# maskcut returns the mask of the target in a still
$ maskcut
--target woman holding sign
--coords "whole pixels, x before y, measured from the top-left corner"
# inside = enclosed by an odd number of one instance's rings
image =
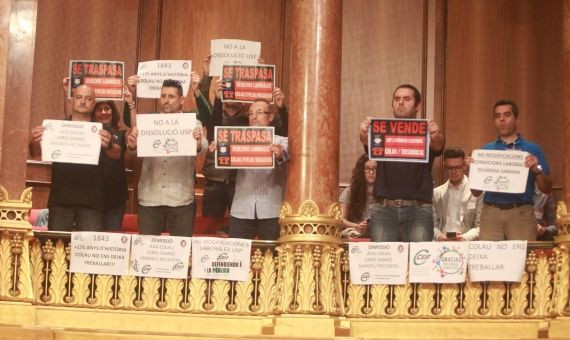
[[[373,190],[376,177],[376,171],[377,163],[368,159],[368,154],[363,154],[358,160],[353,170],[350,186],[343,190],[340,196],[339,200],[343,213],[343,237],[352,238],[357,238],[367,233],[368,225],[368,220],[370,216],[370,206],[375,202],[373,196]]]
[[[105,229],[115,231],[120,230],[123,218],[126,208],[126,201],[128,197],[128,192],[125,168],[124,154],[126,150],[126,134],[127,130],[120,130],[119,125],[120,115],[117,109],[116,104],[112,101],[101,101],[96,103],[92,115],[92,120],[102,123],[104,128],[111,133],[112,138],[109,147],[115,159],[103,153],[102,162],[104,177],[103,199],[104,197],[103,225]],[[132,113],[136,114],[136,109],[133,96],[126,86],[123,86],[125,100],[129,107]]]

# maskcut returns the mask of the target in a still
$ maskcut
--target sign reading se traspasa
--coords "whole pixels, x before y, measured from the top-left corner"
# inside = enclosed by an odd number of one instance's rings
[[[266,100],[273,104],[273,91],[275,87],[275,65],[223,65],[223,69],[222,80],[223,84],[222,93],[222,101],[246,102],[250,103],[259,98]]]
[[[429,161],[429,130],[427,120],[421,119],[372,119],[369,131],[369,156],[370,160],[383,161],[413,162],[426,163]]]
[[[274,127],[227,127],[215,126],[215,136],[217,145],[215,155],[215,168],[237,169],[250,168],[273,168],[275,164],[275,159],[270,147],[273,142]]]
[[[70,81],[68,89],[68,97],[71,98],[73,89],[81,85],[87,85],[94,89],[96,99],[107,100],[123,100],[123,92],[122,88],[124,81],[124,62],[111,61],[70,60],[69,75]]]

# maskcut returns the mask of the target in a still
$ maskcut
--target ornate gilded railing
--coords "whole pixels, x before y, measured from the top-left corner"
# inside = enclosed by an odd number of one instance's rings
[[[9,201],[5,192],[0,191],[0,302],[52,307],[65,311],[69,307],[95,310],[185,313],[197,315],[270,316],[293,314],[341,316],[351,320],[413,319],[478,320],[551,320],[570,315],[569,295],[570,289],[570,263],[567,232],[570,220],[564,205],[559,206],[557,223],[560,235],[554,242],[529,242],[525,271],[520,283],[498,282],[469,282],[453,284],[355,285],[350,282],[349,259],[345,244],[296,240],[290,243],[254,242],[248,279],[243,282],[197,279],[188,274],[187,279],[167,279],[73,273],[69,272],[70,250],[70,233],[32,232],[26,216],[32,202],[25,191],[19,201]],[[332,223],[313,209],[310,227],[318,233],[320,223]],[[303,214],[293,215],[291,225],[299,224]],[[302,225],[305,231],[309,230],[306,225]]]
[[[278,257],[279,249],[274,242],[254,242],[250,273],[247,282],[197,279],[189,276],[185,279],[167,279],[73,273],[69,272],[70,248],[70,233],[36,232],[29,242],[28,251],[24,251],[20,233],[3,232],[0,251],[2,286],[0,300],[30,301],[34,304],[51,306],[167,312],[245,315],[262,315],[281,314],[280,301],[287,305],[312,301],[307,306],[316,314],[323,313],[321,305],[330,304],[334,282],[326,278],[330,268],[325,268],[318,247],[306,254],[300,245],[295,250],[296,267],[302,268],[303,262],[316,269],[303,277],[297,275],[292,277],[293,284],[288,292],[278,292],[277,277],[281,262],[288,260]],[[530,243],[525,272],[520,283],[494,282],[451,284],[359,285],[350,283],[348,260],[348,252],[343,251],[340,264],[342,300],[338,314],[354,318],[475,318],[479,319],[542,318],[568,314],[568,299],[569,261],[567,252],[547,242]],[[28,290],[22,277],[30,277],[31,294],[25,294]],[[29,256],[29,267],[22,267],[22,256]]]

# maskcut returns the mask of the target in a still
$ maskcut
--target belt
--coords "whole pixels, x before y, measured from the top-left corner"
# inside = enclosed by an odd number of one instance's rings
[[[493,203],[489,202],[484,204],[498,208],[502,210],[506,210],[515,208],[522,207],[527,205],[531,205],[533,204],[529,202],[515,203]]]
[[[431,205],[432,201],[428,202],[417,200],[394,199],[376,198],[375,198],[376,202],[380,204],[385,207],[387,206],[390,207],[415,207],[425,205]]]

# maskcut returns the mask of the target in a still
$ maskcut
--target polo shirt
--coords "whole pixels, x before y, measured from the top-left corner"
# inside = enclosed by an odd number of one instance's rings
[[[549,165],[543,152],[539,145],[524,139],[519,133],[517,138],[514,142],[507,144],[499,137],[494,141],[484,145],[482,149],[487,150],[514,150],[525,151],[537,157],[539,165],[541,166],[545,175],[550,173]],[[495,192],[485,192],[484,197],[484,203],[509,204],[533,203],[533,196],[535,189],[536,176],[531,170],[529,173],[526,185],[525,192],[520,194],[503,193]]]

